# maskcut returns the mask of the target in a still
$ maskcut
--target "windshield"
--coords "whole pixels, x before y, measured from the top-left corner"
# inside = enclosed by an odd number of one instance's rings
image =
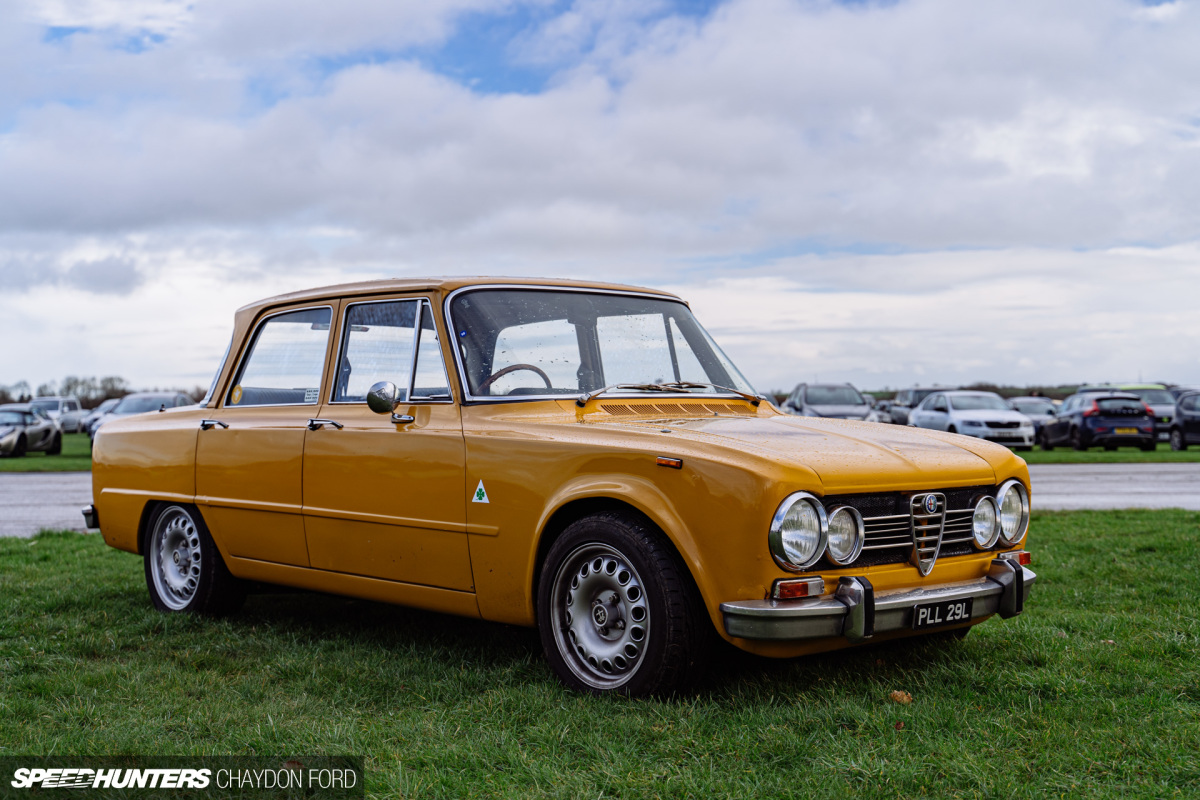
[[[22,412],[7,411],[0,411],[0,426],[19,425],[25,424]]]
[[[814,406],[829,405],[863,405],[867,403],[857,390],[849,386],[810,386],[805,391],[805,398],[807,403]]]
[[[516,396],[575,395],[617,384],[710,383],[750,393],[754,390],[697,322],[685,304],[675,300],[617,294],[545,290],[499,289],[473,291],[457,295],[451,302],[451,322],[472,396]],[[677,389],[710,394],[713,388]]]
[[[1096,405],[1102,413],[1120,415],[1126,416],[1131,415],[1145,415],[1147,410],[1143,403],[1133,399],[1115,398],[1101,398],[1096,401]]]
[[[1154,404],[1169,405],[1174,404],[1175,400],[1174,396],[1169,392],[1165,390],[1155,389],[1138,389],[1136,390],[1130,390],[1130,393],[1139,396],[1145,403]]]
[[[157,411],[164,405],[171,407],[174,402],[174,396],[153,395],[151,396],[129,396],[121,400],[113,410],[113,414],[131,414]]]
[[[1054,404],[1048,401],[1014,401],[1013,404],[1016,410],[1022,413],[1026,414],[1045,415],[1054,413]]]
[[[955,410],[1010,410],[1006,404],[997,394],[972,394],[970,395],[949,395],[950,406]]]
[[[46,411],[55,411],[59,410],[61,400],[35,400],[31,402],[31,406]]]

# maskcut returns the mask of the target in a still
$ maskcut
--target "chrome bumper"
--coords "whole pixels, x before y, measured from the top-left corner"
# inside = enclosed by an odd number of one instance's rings
[[[762,600],[727,602],[720,605],[726,630],[731,637],[755,640],[800,640],[843,637],[853,642],[862,641],[877,633],[912,629],[913,607],[919,604],[972,598],[972,620],[999,613],[1004,619],[1020,614],[1037,576],[1032,570],[1009,560],[997,558],[991,562],[988,575],[981,579],[908,589],[900,589],[875,592],[866,577],[842,577],[834,595],[795,600]]]

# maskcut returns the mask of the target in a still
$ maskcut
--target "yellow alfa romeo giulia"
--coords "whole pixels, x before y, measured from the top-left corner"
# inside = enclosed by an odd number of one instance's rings
[[[94,447],[94,504],[83,512],[111,546],[142,555],[150,599],[163,612],[230,613],[239,607],[252,580],[539,628],[548,662],[566,685],[591,692],[671,693],[702,671],[716,636],[761,656],[792,657],[885,639],[931,633],[959,635],[993,615],[1019,615],[1035,579],[1024,544],[1030,517],[1027,465],[1005,447],[969,437],[872,423],[786,416],[760,397],[677,296],[650,290],[580,282],[457,278],[359,283],[300,292],[255,303],[237,312],[232,343],[207,397],[197,406],[117,419],[100,428]]]

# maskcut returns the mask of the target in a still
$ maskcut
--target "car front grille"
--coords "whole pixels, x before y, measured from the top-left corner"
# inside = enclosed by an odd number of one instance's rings
[[[914,509],[913,503],[931,492],[902,492],[830,496],[822,499],[827,511],[844,504],[852,506],[863,516],[865,537],[862,555],[850,566],[861,567],[904,562],[909,560],[914,548],[914,530],[922,538],[923,546],[928,547],[936,518],[941,517],[941,543],[936,557],[941,558],[973,553],[972,524],[975,501],[984,494],[994,496],[996,486],[978,486],[965,488],[945,489],[932,493],[944,496],[934,515],[924,516],[924,509]]]
[[[986,426],[990,428],[999,429],[1012,429],[1020,427],[1020,421],[987,421]]]

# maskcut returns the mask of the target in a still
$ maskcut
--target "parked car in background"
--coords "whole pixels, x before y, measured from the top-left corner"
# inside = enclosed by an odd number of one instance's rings
[[[1135,394],[1111,391],[1091,390],[1069,396],[1054,418],[1043,423],[1039,442],[1044,450],[1051,450],[1058,446],[1068,445],[1079,451],[1094,446],[1102,446],[1109,451],[1121,446],[1137,446],[1146,451],[1154,450],[1157,442],[1154,415],[1150,408]]]
[[[919,406],[910,412],[908,424],[911,426],[962,434],[992,441],[1019,449],[1030,450],[1034,442],[1033,424],[1028,417],[1010,408],[1002,397],[992,392],[962,390],[937,391],[924,399]]]
[[[1042,426],[1045,422],[1057,415],[1057,406],[1049,398],[1037,396],[1011,397],[1006,401],[1010,408],[1023,414],[1034,423],[1035,441]]]
[[[1194,392],[1200,392],[1200,387],[1173,385],[1167,387],[1167,389],[1177,401],[1182,395]]]
[[[885,400],[877,400],[874,406],[879,422],[888,423],[892,423],[891,409],[893,402],[890,398]]]
[[[248,305],[237,311],[231,348],[201,405],[113,419],[98,430],[93,461],[93,505],[83,515],[111,547],[139,554],[151,603],[162,612],[231,613],[242,603],[248,583],[277,584],[537,628],[548,664],[567,687],[586,692],[672,695],[709,667],[715,638],[764,657],[791,657],[937,632],[958,638],[977,622],[1020,614],[1036,578],[1025,545],[1030,518],[1028,468],[1020,458],[990,442],[857,422],[785,415],[761,399],[679,298],[661,291],[565,281],[448,278],[376,281],[297,292]],[[1011,660],[1011,649],[990,638],[970,654]]]
[[[100,427],[112,419],[137,414],[189,406],[196,404],[190,397],[178,392],[141,392],[127,395],[122,398],[105,414],[95,420],[89,430],[89,436],[94,440]]]
[[[106,414],[120,402],[120,398],[108,398],[102,402],[96,407],[90,410],[81,423],[81,432],[90,434],[96,421]]]
[[[781,409],[786,413],[801,416],[859,420],[878,422],[878,417],[869,401],[856,388],[849,384],[803,384],[798,385],[784,402]]]
[[[1191,444],[1200,444],[1200,391],[1194,391],[1182,395],[1178,398],[1172,427],[1169,433],[1170,448],[1177,451],[1184,450]]]
[[[932,393],[945,390],[937,388],[911,388],[899,390],[892,402],[889,412],[892,424],[905,425],[909,422],[909,413]]]
[[[52,419],[58,421],[61,432],[77,433],[86,430],[81,427],[83,418],[87,415],[87,411],[83,409],[78,399],[72,396],[45,396],[34,398],[29,404],[42,410]]]
[[[1156,437],[1158,441],[1168,441],[1175,410],[1175,396],[1170,393],[1163,384],[1114,384],[1110,385],[1086,386],[1080,388],[1077,393],[1117,392],[1127,392],[1135,395],[1145,402],[1155,419]]]
[[[53,419],[42,409],[29,403],[0,404],[0,455],[19,457],[29,452],[41,451],[49,455],[57,455],[61,453],[62,443],[62,432],[57,420]]]

